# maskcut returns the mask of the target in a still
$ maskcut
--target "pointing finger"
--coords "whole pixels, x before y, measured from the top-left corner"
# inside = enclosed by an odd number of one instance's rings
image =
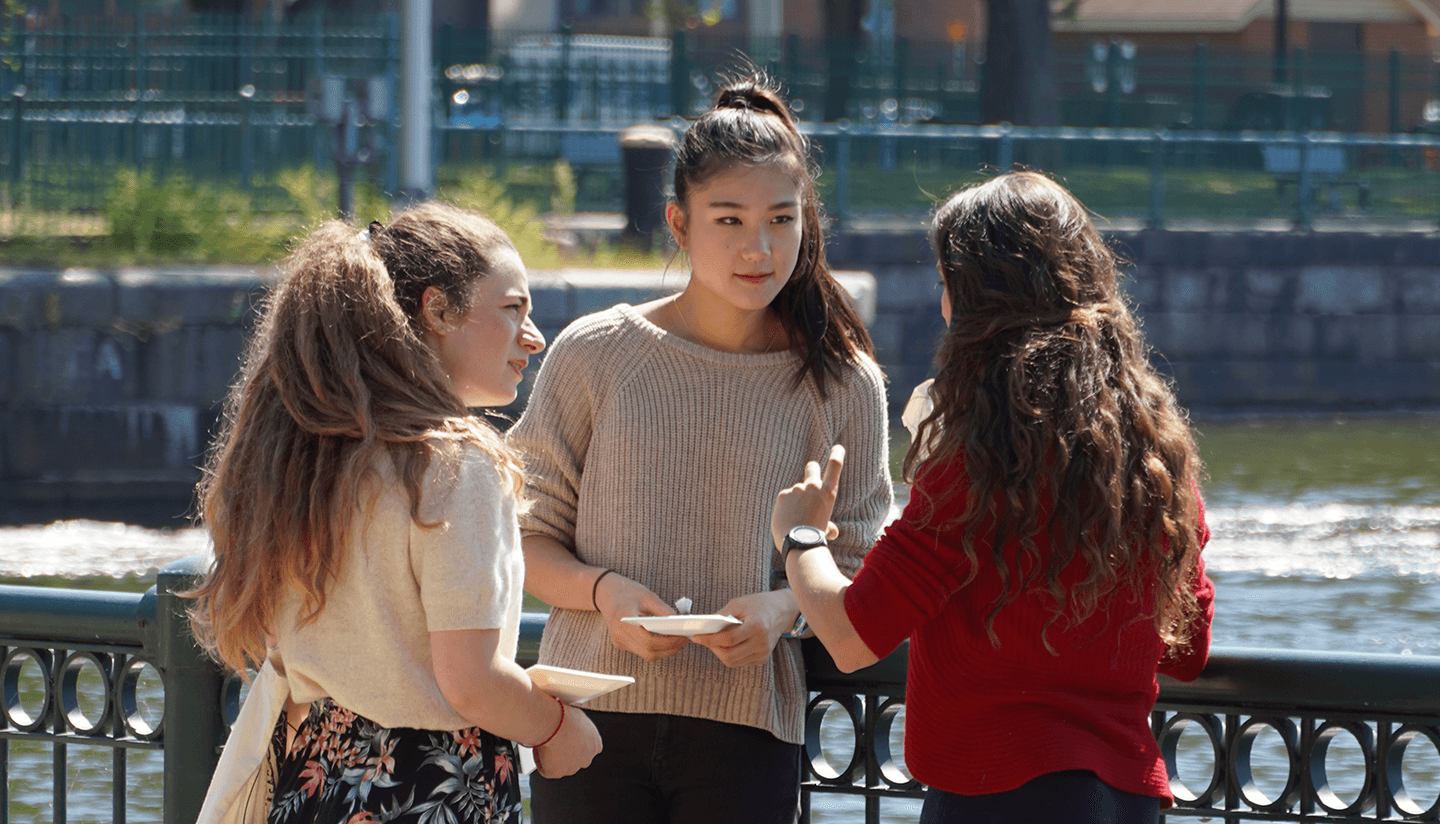
[[[845,458],[845,448],[837,443],[832,449],[826,465],[822,487],[827,493],[835,493],[838,489],[838,485]]]

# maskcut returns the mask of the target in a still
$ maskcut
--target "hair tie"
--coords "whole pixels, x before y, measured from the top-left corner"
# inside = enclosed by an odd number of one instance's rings
[[[372,240],[374,234],[384,230],[383,224],[377,220],[372,220],[365,229],[357,233],[357,239],[368,242]]]

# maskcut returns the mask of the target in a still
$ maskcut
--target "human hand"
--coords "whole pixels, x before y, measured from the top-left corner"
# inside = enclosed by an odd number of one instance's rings
[[[577,707],[567,705],[557,733],[544,745],[534,749],[536,768],[540,775],[546,778],[559,778],[570,775],[588,766],[602,749],[600,734],[586,714]]]
[[[845,448],[838,444],[832,448],[822,477],[818,463],[814,461],[806,463],[804,479],[799,483],[778,493],[772,515],[772,537],[778,550],[782,548],[785,536],[794,527],[804,525],[825,527],[828,540],[837,537],[838,529],[830,520],[838,491],[838,485],[845,457]]]
[[[690,641],[685,637],[654,634],[640,626],[623,622],[621,618],[645,615],[666,616],[675,614],[674,609],[643,585],[618,573],[610,573],[603,578],[596,589],[596,603],[609,631],[613,647],[631,652],[648,662],[660,661],[677,653]]]
[[[732,600],[719,610],[719,614],[727,614],[742,621],[740,625],[731,626],[719,632],[693,636],[692,641],[711,650],[726,667],[735,668],[759,665],[767,660],[782,634],[794,625],[797,612],[790,597],[782,591],[772,591],[742,596]]]

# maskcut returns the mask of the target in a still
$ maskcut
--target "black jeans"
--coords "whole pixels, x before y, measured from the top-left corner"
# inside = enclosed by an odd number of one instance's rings
[[[782,742],[764,729],[680,716],[589,711],[588,715],[602,735],[603,749],[589,767],[562,779],[546,779],[533,772],[530,779],[533,824],[792,824],[797,819],[801,746]]]
[[[1089,771],[1074,770],[1044,774],[1013,790],[992,794],[969,796],[954,794],[930,788],[926,793],[919,824],[1029,824],[1034,821],[1049,824],[1157,824],[1160,798],[1138,795],[1114,789]]]

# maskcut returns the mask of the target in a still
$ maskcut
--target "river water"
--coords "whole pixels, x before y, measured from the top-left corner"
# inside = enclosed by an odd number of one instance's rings
[[[1331,650],[1410,655],[1440,655],[1440,460],[1440,417],[1416,416],[1207,420],[1198,424],[1209,477],[1204,486],[1213,538],[1205,554],[1216,588],[1215,646]],[[155,570],[174,559],[206,552],[204,534],[193,530],[159,531],[90,522],[68,522],[46,526],[0,528],[0,577],[66,585],[71,578],[142,589]],[[50,749],[11,743],[11,821],[50,820]],[[110,821],[110,755],[71,746],[68,807],[70,821]],[[127,773],[130,822],[159,821],[159,753],[132,753]],[[1440,794],[1440,754],[1424,750],[1407,767],[1423,807]],[[854,799],[815,796],[815,822],[860,821],[862,807]],[[890,824],[915,820],[919,803],[885,801],[883,809]],[[1262,786],[1284,784],[1278,757],[1257,766]],[[1181,763],[1182,776],[1205,767],[1194,755]],[[849,760],[839,732],[828,737],[842,760]],[[1261,740],[1256,757],[1263,761],[1267,742]]]

